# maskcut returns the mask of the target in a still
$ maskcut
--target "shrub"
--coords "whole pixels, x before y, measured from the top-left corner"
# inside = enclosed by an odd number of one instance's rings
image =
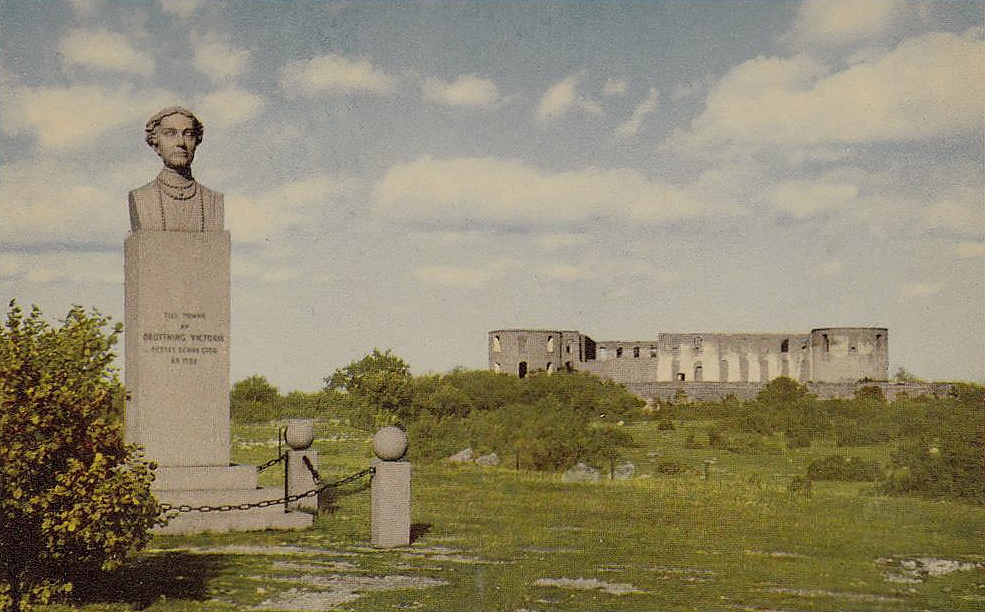
[[[676,428],[674,423],[672,419],[667,418],[663,418],[658,421],[657,427],[658,431],[674,431]]]
[[[67,576],[114,567],[130,552],[142,547],[150,538],[148,531],[157,521],[159,507],[150,492],[153,465],[140,459],[135,447],[123,444],[121,427],[114,413],[114,400],[122,390],[116,374],[110,366],[114,357],[112,349],[123,327],[118,324],[108,336],[102,330],[108,321],[95,313],[89,314],[73,306],[60,328],[50,328],[35,307],[27,317],[12,301],[6,323],[0,331],[0,480],[0,610],[28,609],[33,602],[45,603],[54,596],[72,590]]]
[[[985,388],[970,385],[958,385],[956,399],[924,399],[925,413],[923,422],[901,428],[901,440],[891,457],[895,470],[882,489],[890,493],[911,493],[934,497],[949,497],[981,504],[985,502],[985,463],[982,459],[985,454]]]
[[[839,455],[830,455],[811,462],[807,468],[807,477],[813,480],[830,481],[851,481],[872,482],[882,479],[886,472],[878,462]]]

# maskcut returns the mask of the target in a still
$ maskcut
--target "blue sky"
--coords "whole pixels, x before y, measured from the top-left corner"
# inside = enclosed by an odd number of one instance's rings
[[[77,302],[123,319],[122,244],[128,230],[126,193],[154,177],[161,162],[142,140],[142,123],[163,105],[183,104],[196,110],[207,128],[194,165],[197,179],[226,194],[226,224],[233,234],[232,377],[262,373],[284,390],[321,388],[323,376],[374,348],[391,348],[419,372],[486,366],[486,331],[510,326],[578,329],[598,339],[644,339],[674,331],[795,331],[850,325],[890,327],[891,371],[903,366],[924,378],[982,380],[985,375],[985,79],[982,2],[811,1],[689,2],[342,2],[50,1],[1,0],[0,13],[0,298],[38,305],[53,318]]]

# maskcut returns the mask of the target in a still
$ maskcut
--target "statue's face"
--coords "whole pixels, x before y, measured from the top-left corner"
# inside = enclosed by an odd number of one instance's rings
[[[191,166],[197,144],[192,119],[182,114],[171,114],[163,118],[156,130],[157,140],[156,151],[161,157],[166,167],[178,170],[184,170]]]

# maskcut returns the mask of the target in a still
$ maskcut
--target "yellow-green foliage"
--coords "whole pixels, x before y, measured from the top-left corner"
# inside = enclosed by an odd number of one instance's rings
[[[27,315],[12,301],[6,323],[0,330],[0,610],[28,610],[33,603],[46,602],[57,594],[72,591],[71,575],[96,568],[110,569],[149,540],[148,529],[156,523],[159,509],[150,492],[153,466],[135,455],[136,448],[123,443],[120,425],[114,415],[114,398],[120,394],[120,382],[110,366],[121,325],[107,335],[101,330],[108,320],[73,306],[60,328],[49,327],[36,307]]]

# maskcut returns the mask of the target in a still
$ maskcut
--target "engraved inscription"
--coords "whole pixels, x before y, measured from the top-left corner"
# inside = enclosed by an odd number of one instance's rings
[[[173,331],[160,330],[142,333],[141,339],[146,350],[153,354],[167,356],[171,364],[180,365],[199,365],[202,358],[206,359],[219,353],[219,347],[227,341],[225,335],[192,330],[192,326],[200,326],[208,323],[207,314],[199,312],[174,312],[164,311],[162,315],[162,328],[177,324],[177,329]]]

